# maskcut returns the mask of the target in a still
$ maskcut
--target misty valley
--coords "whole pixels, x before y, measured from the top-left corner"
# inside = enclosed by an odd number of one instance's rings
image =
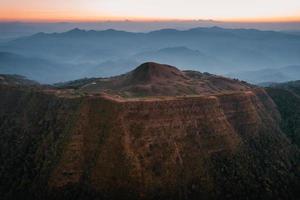
[[[0,40],[0,199],[7,200],[23,199],[42,200],[178,200],[265,199],[296,200],[300,198],[300,36],[297,32],[267,31],[252,29],[228,29],[215,26],[183,30],[165,29],[147,32],[133,32],[110,29],[99,31],[93,30],[73,29],[65,32],[39,33]]]
[[[252,29],[226,29],[218,27],[211,27],[207,28],[195,28],[187,30],[164,29],[150,32],[142,33],[119,31],[112,29],[100,31],[73,29],[69,31],[60,33],[38,33],[33,35],[5,41],[0,43],[0,74],[18,74],[43,83],[50,83],[63,82],[88,77],[109,77],[128,72],[143,63],[151,61],[173,65],[183,69],[194,70],[222,75],[243,80],[257,84],[268,82],[282,82],[300,79],[300,36],[296,34],[272,31],[263,31]]]

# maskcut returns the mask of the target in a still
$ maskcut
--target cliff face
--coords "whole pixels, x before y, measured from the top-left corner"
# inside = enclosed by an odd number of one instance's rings
[[[44,86],[16,77],[1,76],[0,91],[0,196],[6,199],[144,199],[291,199],[298,199],[299,177],[299,164],[300,156],[298,146],[292,145],[279,128],[280,116],[274,103],[264,90],[250,85],[246,83],[217,76],[190,71],[183,72],[173,67],[152,63],[148,63],[127,74],[107,79],[97,79],[78,81],[67,84],[69,89],[60,89],[49,86]],[[144,88],[142,97],[136,88]],[[160,96],[166,92],[168,96]]]
[[[29,195],[33,198],[76,198],[80,199],[101,197],[111,199],[141,198],[146,199],[169,198],[176,199],[217,198],[271,198],[276,197],[287,198],[296,198],[297,178],[299,159],[299,150],[290,144],[278,127],[279,116],[273,102],[262,89],[254,89],[250,91],[205,96],[138,100],[122,100],[98,96],[70,97],[33,89],[5,86],[1,86],[0,98],[1,118],[0,130],[1,140],[1,194],[8,199],[21,195]]]
[[[50,172],[55,164],[64,142],[67,142],[66,138],[75,118],[75,114],[77,109],[80,104],[80,99],[74,99],[58,98],[53,95],[47,94],[34,88],[16,86],[0,85],[0,156],[1,167],[0,174],[0,189],[1,197],[9,199],[16,197],[22,198],[22,194],[35,194],[28,192],[41,185],[47,184],[47,180]]]
[[[263,90],[258,89],[257,91],[224,95],[154,101],[139,101],[119,103],[118,126],[117,131],[121,137],[115,148],[122,146],[120,158],[125,154],[126,162],[125,180],[119,182],[121,188],[125,187],[127,191],[135,191],[138,197],[164,197],[186,199],[202,197],[220,198],[227,194],[227,198],[258,197],[267,198],[277,196],[276,191],[285,197],[291,197],[291,191],[289,191],[293,186],[293,166],[291,158],[295,159],[297,151],[292,148],[287,140],[277,127],[278,114],[272,101]],[[116,183],[110,181],[116,179],[115,174],[119,166],[124,166],[124,160],[114,160],[109,167],[104,167],[111,161],[100,156],[97,161],[92,173],[90,181],[95,190],[106,191],[108,184],[112,188],[116,188]],[[288,189],[280,188],[281,184],[288,185]]]

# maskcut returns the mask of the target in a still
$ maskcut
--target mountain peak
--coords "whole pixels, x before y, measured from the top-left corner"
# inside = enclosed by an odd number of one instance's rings
[[[80,32],[84,31],[84,30],[77,28],[73,28],[75,29],[72,29],[68,32]]]
[[[109,94],[117,95],[128,98],[135,97],[166,96],[170,97],[173,96],[196,95],[206,95],[217,94],[225,92],[242,91],[250,90],[251,86],[238,81],[218,76],[214,76],[203,74],[199,72],[186,71],[182,71],[173,66],[151,62],[147,62],[142,64],[132,71],[122,75],[103,79],[94,79],[89,81],[85,81],[82,83],[76,84],[80,91],[91,93],[101,93],[103,92]],[[69,87],[72,85],[66,85],[63,87]]]
[[[73,28],[75,29],[72,29],[64,33],[66,34],[70,36],[71,35],[75,35],[73,36],[77,35],[75,36],[83,34],[87,31],[77,28]]]
[[[146,62],[142,64],[135,69],[138,70],[162,70],[171,69],[175,69],[179,71],[177,68],[169,65],[157,63],[155,62]]]
[[[154,63],[156,62],[147,62],[142,64],[138,67],[132,72],[132,76],[133,82],[151,82],[155,81],[156,82],[160,80],[173,80],[185,78],[185,76],[180,70],[175,67],[169,65]]]

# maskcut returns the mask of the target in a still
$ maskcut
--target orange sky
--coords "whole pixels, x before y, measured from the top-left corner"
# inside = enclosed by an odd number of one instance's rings
[[[210,19],[226,21],[253,21],[257,22],[262,21],[300,21],[300,0],[67,0],[69,1],[58,0],[0,0],[0,20],[5,21],[10,21],[14,20],[23,21],[92,21],[115,20],[122,20],[126,19],[135,20],[173,20]]]

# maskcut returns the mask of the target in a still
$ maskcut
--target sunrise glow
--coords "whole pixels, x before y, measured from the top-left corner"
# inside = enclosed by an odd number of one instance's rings
[[[226,0],[222,1],[218,0],[166,0],[162,1],[160,0],[91,0],[87,1],[83,0],[71,0],[67,1],[55,0],[46,0],[42,1],[32,0],[0,0],[1,5],[0,10],[0,21],[7,21],[15,20],[24,21],[61,21],[65,20],[74,21],[91,21],[114,20],[180,20],[209,19],[231,21],[300,21],[300,0]]]

